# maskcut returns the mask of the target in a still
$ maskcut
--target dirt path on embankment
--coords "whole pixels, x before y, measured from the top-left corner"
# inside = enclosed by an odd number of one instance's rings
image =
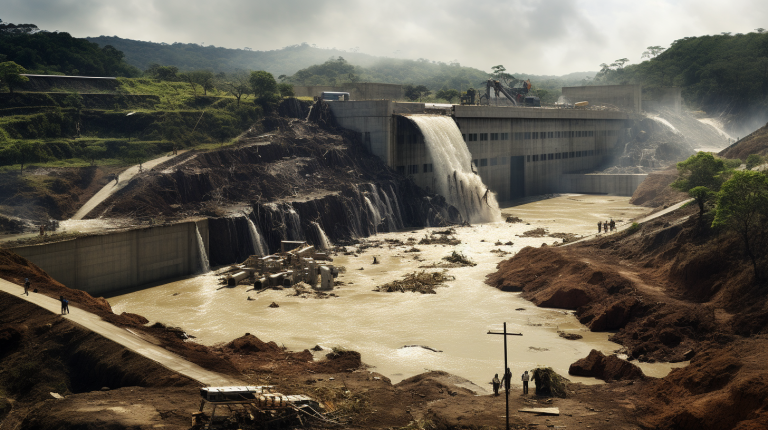
[[[692,360],[688,366],[674,370],[664,379],[652,379],[628,389],[622,399],[634,402],[637,422],[644,427],[666,429],[755,429],[768,427],[768,354],[765,349],[768,330],[768,293],[754,279],[750,264],[743,257],[738,238],[726,232],[711,231],[711,219],[698,220],[695,207],[686,207],[643,224],[639,227],[562,247],[525,248],[512,258],[499,264],[498,271],[488,277],[488,283],[506,291],[517,291],[537,305],[575,310],[580,321],[595,331],[616,331],[611,340],[623,344],[623,351],[632,359],[651,362]]]

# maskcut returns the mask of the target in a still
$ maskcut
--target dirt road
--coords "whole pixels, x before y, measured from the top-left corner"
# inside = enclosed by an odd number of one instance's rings
[[[70,219],[73,220],[81,220],[106,199],[125,187],[134,177],[140,173],[140,165],[136,165],[127,169],[119,174],[119,179],[117,183],[110,182],[99,191],[78,210]],[[173,155],[163,156],[153,160],[146,162],[142,164],[142,171],[149,170],[158,165],[166,162],[187,151],[178,151],[177,155]]]

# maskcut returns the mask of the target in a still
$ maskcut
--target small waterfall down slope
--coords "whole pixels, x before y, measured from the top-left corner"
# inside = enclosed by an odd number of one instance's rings
[[[434,174],[437,192],[446,198],[447,202],[458,210],[465,219],[472,223],[495,222],[501,220],[501,215],[495,195],[484,185],[480,176],[472,172],[471,167],[472,160],[471,155],[458,127],[451,117],[440,115],[410,115],[406,117],[413,122],[420,130],[424,137],[427,148],[433,162]]]

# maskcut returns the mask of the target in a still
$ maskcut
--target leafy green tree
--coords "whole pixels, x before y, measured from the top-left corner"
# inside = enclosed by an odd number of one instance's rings
[[[459,91],[453,89],[449,89],[444,87],[435,93],[435,95],[438,99],[442,99],[447,101],[451,104],[454,99],[457,99],[460,95]]]
[[[765,248],[768,231],[765,227],[768,222],[768,176],[754,171],[736,171],[729,180],[724,183],[718,195],[715,217],[713,223],[713,227],[725,227],[737,233],[741,239],[744,251],[751,261],[756,279],[762,279],[761,273],[758,268],[758,260],[765,257]]]
[[[746,168],[748,169],[752,169],[752,168],[762,164],[764,163],[763,157],[757,154],[750,154],[746,159]]]
[[[278,89],[276,81],[271,73],[264,71],[253,71],[250,75],[249,81],[252,91],[257,98],[270,94],[275,94]]]
[[[193,95],[196,99],[197,95],[196,89],[198,84],[193,72],[184,72],[178,74],[178,78],[184,82],[186,82],[191,88],[193,92]]]
[[[247,99],[251,88],[249,79],[250,75],[244,72],[239,71],[225,76],[224,78],[219,81],[220,87],[229,94],[236,98],[239,107],[241,99]]]
[[[14,88],[29,80],[26,76],[22,76],[21,74],[26,73],[26,69],[13,61],[8,61],[6,62],[0,63],[0,83],[1,83],[8,87],[10,93],[13,93]]]
[[[288,83],[281,83],[279,84],[278,85],[278,91],[282,97],[292,97],[294,96],[294,92],[293,85]]]
[[[677,164],[678,178],[670,186],[681,191],[688,192],[690,196],[696,200],[700,210],[699,217],[703,216],[705,203],[713,194],[719,190],[723,180],[722,175],[725,168],[725,164],[723,160],[714,157],[711,153],[705,152],[699,152],[688,159]]]
[[[192,72],[193,79],[196,83],[202,87],[204,91],[204,95],[207,95],[207,91],[214,89],[214,85],[215,77],[213,72],[205,70],[198,70]]]
[[[415,86],[408,84],[403,86],[403,92],[406,99],[413,101],[420,101],[423,97],[427,97],[432,93],[426,86],[422,85]]]
[[[643,52],[641,58],[649,58],[649,59],[653,58],[657,56],[665,50],[663,47],[659,46],[650,46],[646,48],[647,50]]]
[[[154,63],[143,73],[147,76],[153,79],[157,79],[163,81],[175,81],[179,80],[178,74],[179,70],[176,66],[164,66]]]

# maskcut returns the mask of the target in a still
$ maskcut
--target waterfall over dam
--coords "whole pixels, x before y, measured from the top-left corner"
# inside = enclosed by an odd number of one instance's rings
[[[472,157],[457,125],[451,117],[442,115],[409,115],[406,117],[419,128],[424,137],[427,148],[433,162],[436,188],[436,192],[445,197],[448,203],[458,209],[464,219],[472,223],[494,222],[502,220],[498,203],[495,196],[482,181],[481,177],[472,171]]]

